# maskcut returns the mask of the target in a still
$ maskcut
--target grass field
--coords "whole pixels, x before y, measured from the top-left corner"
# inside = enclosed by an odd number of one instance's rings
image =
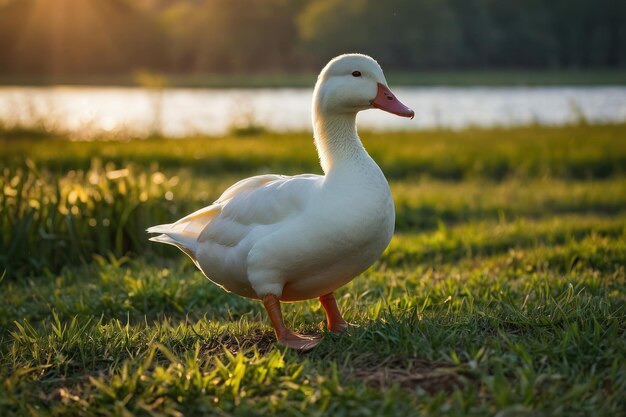
[[[158,416],[204,415],[453,416],[484,415],[510,416],[563,415],[626,416],[626,125],[580,126],[556,128],[534,127],[507,129],[375,134],[363,133],[364,143],[389,178],[397,208],[396,236],[378,263],[336,294],[348,321],[358,324],[349,337],[329,335],[314,351],[302,354],[277,346],[261,303],[229,295],[205,279],[181,252],[146,242],[145,227],[173,220],[216,199],[224,188],[241,177],[266,172],[320,172],[309,134],[242,137],[73,142],[60,138],[0,138],[0,415],[135,415]],[[287,325],[304,332],[325,332],[320,304],[314,301],[285,305]]]

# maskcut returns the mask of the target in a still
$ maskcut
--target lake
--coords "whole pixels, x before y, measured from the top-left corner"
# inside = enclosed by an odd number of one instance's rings
[[[79,137],[110,132],[122,132],[142,136],[152,131],[159,131],[168,136],[182,136],[199,133],[217,135],[225,133],[233,126],[256,124],[278,131],[311,130],[310,111],[312,90],[287,88],[269,89],[194,89],[172,88],[157,92],[141,88],[92,87],[0,87],[0,120],[9,124],[18,123],[24,125],[42,124],[51,128],[68,130]],[[618,86],[593,87],[402,87],[392,88],[397,97],[416,112],[416,118],[411,121],[379,111],[362,112],[359,116],[359,128],[370,130],[418,130],[438,128],[459,129],[472,126],[488,127],[536,124],[547,125],[562,125],[584,120],[593,123],[626,121],[626,87]]]

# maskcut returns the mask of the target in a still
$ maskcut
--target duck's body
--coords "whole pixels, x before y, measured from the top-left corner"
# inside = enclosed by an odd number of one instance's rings
[[[290,177],[267,175],[249,178],[234,185],[214,204],[171,225],[158,226],[150,231],[168,233],[153,240],[174,244],[184,249],[208,278],[228,291],[250,298],[261,298],[268,293],[273,293],[283,301],[296,301],[314,298],[333,292],[369,267],[386,247],[393,233],[394,221],[394,209],[388,185],[381,171],[365,153],[358,175],[336,176],[302,175]]]
[[[214,204],[171,224],[152,227],[147,231],[162,234],[151,239],[175,245],[189,255],[208,278],[228,291],[245,297],[263,299],[281,342],[297,348],[311,348],[316,342],[283,329],[282,316],[277,324],[276,309],[279,301],[296,301],[320,297],[329,315],[329,327],[345,328],[345,323],[336,309],[332,292],[347,283],[374,263],[388,244],[393,234],[395,216],[391,193],[383,173],[363,147],[355,129],[356,112],[363,107],[375,106],[405,116],[412,116],[412,112],[395,100],[386,87],[380,67],[369,57],[354,54],[335,58],[321,73],[314,93],[313,114],[315,141],[325,175],[304,174],[296,176],[262,175],[243,180],[226,190]],[[371,81],[355,85],[362,87],[356,92],[345,89],[345,84],[354,84],[343,78],[346,72],[356,78],[366,73],[377,82],[378,91],[372,92]],[[385,95],[379,99],[383,87]]]

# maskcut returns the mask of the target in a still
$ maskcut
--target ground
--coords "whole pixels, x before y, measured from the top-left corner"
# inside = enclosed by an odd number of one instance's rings
[[[267,172],[286,173],[319,172],[310,134],[239,137],[73,142],[54,137],[33,139],[5,134],[0,140],[0,230],[0,261],[5,271],[0,282],[0,415],[373,415],[520,416],[531,415],[626,415],[626,141],[626,125],[580,126],[383,134],[363,133],[365,145],[389,178],[397,210],[396,236],[377,264],[336,293],[345,318],[359,326],[339,338],[324,331],[322,310],[316,300],[285,305],[286,323],[298,331],[324,334],[325,340],[315,350],[303,354],[277,346],[261,303],[229,294],[207,281],[182,253],[146,242],[145,226],[171,221],[214,200],[224,188],[243,176]]]

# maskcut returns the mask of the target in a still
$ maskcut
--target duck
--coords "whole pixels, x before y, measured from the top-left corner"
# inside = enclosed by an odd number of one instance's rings
[[[413,118],[415,112],[398,100],[390,89],[380,66],[373,58],[362,54],[344,54],[332,59],[320,72],[313,92],[312,107],[313,136],[323,175],[305,174],[290,176],[269,174],[243,179],[224,191],[214,203],[170,224],[164,224],[147,228],[148,233],[157,235],[149,240],[175,246],[187,255],[209,280],[231,293],[263,302],[279,343],[295,350],[310,350],[321,342],[322,336],[300,334],[286,327],[280,303],[318,299],[326,314],[327,329],[334,334],[344,333],[351,325],[341,316],[334,292],[370,267],[377,260],[388,245],[394,232],[395,210],[389,185],[382,171],[363,146],[356,129],[356,115],[362,110],[379,109],[401,117]]]

